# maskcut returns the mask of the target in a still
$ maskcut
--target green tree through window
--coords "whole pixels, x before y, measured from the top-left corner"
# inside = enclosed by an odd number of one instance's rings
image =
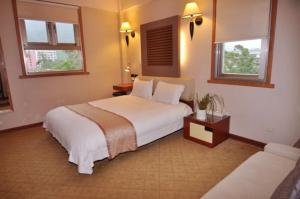
[[[80,70],[81,68],[81,59],[80,52],[78,51],[69,51],[61,50],[59,51],[55,51],[55,59],[47,57],[47,54],[41,53],[40,58],[37,62],[37,67],[36,71],[38,72],[47,71],[61,71]]]
[[[249,49],[244,47],[241,45],[235,45],[233,51],[229,51],[225,50],[224,54],[224,58],[223,73],[248,74],[258,74],[259,70],[259,58],[256,57],[256,55],[250,53]]]

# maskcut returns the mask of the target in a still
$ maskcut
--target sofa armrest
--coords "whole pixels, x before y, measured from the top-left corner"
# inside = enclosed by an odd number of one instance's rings
[[[277,155],[297,161],[299,159],[300,155],[300,149],[291,146],[275,143],[269,143],[264,147],[264,151],[267,152]]]

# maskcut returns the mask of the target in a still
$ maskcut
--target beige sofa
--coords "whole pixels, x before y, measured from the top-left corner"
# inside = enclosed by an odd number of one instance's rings
[[[300,156],[300,149],[294,147],[273,143],[265,145],[264,151],[256,153],[243,163],[229,175],[221,181],[202,197],[202,199],[218,199],[222,198],[235,199],[264,199],[271,198],[273,193],[279,185],[289,174],[295,167],[296,163]]]

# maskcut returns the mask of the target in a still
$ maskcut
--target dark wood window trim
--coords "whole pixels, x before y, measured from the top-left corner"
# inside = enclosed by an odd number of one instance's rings
[[[8,73],[7,75],[6,65],[4,57],[4,53],[2,45],[1,38],[0,39],[0,61],[1,63],[4,67],[4,73],[5,73],[4,77],[5,77],[4,81],[6,81],[7,87],[7,92],[9,104],[9,108],[8,108],[4,110],[0,110],[0,113],[4,113],[4,112],[6,113],[7,111],[11,112],[9,111],[14,111],[14,108],[11,95],[10,87],[8,79]]]
[[[21,23],[18,17],[17,4],[17,0],[11,0],[13,8],[15,24],[18,45],[21,63],[22,73],[19,77],[22,79],[28,78],[49,77],[57,76],[78,75],[86,75],[90,74],[87,72],[85,50],[83,33],[82,16],[82,8],[78,6],[78,16],[79,24],[74,26],[75,37],[76,43],[75,45],[71,44],[58,44],[55,46],[51,46],[47,43],[38,43],[32,44],[28,47],[24,47],[22,38],[22,34],[24,34],[23,29],[20,28]],[[26,72],[24,58],[24,50],[29,49],[34,49],[37,47],[43,50],[61,50],[59,49],[68,50],[81,50],[82,57],[83,63],[83,69],[78,71],[74,71],[52,72],[45,72],[29,74]],[[60,5],[65,5],[76,6],[71,4],[62,4]],[[50,38],[49,42],[53,42],[53,38]],[[53,31],[53,27],[48,30]],[[59,2],[54,4],[60,4]],[[80,31],[76,31],[77,28]],[[49,2],[47,1],[41,1],[44,2]]]
[[[56,72],[50,73],[52,72],[40,73],[30,74],[24,75],[20,75],[19,78],[22,79],[33,78],[48,77],[59,76],[63,76],[80,75],[87,75],[91,74],[89,72],[77,71],[68,71],[66,72]]]
[[[216,30],[217,4],[217,0],[213,0],[213,14],[212,35],[211,56],[211,75],[210,80],[207,81],[208,83],[223,84],[235,85],[244,86],[261,87],[266,88],[273,88],[276,86],[275,85],[271,83],[272,64],[273,58],[274,42],[275,38],[276,20],[277,16],[277,12],[278,0],[271,0],[271,6],[270,15],[271,17],[270,22],[270,26],[269,45],[268,60],[266,68],[266,77],[265,81],[261,82],[258,81],[244,80],[242,78],[236,79],[230,79],[222,78],[220,79],[215,77],[216,70],[215,69],[216,57],[215,53],[216,49],[216,43],[215,45],[216,37]]]

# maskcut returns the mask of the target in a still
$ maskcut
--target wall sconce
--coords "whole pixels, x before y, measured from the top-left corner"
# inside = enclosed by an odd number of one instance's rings
[[[128,33],[130,33],[132,38],[136,37],[135,36],[135,33],[132,29],[129,23],[130,22],[122,22],[120,30],[121,33],[126,33],[125,38],[127,46],[129,46],[129,38]]]
[[[194,22],[199,26],[201,25],[203,21],[202,14],[196,2],[190,2],[185,5],[184,13],[182,18],[185,19],[190,19],[190,33],[191,39],[193,38],[194,30]]]
[[[124,72],[129,73],[130,77],[132,82],[134,82],[135,78],[139,75],[135,74],[132,74],[131,71],[131,67],[128,65],[129,66],[125,67]]]
[[[130,66],[128,66],[123,70],[127,73],[130,73],[131,71],[131,70]]]

